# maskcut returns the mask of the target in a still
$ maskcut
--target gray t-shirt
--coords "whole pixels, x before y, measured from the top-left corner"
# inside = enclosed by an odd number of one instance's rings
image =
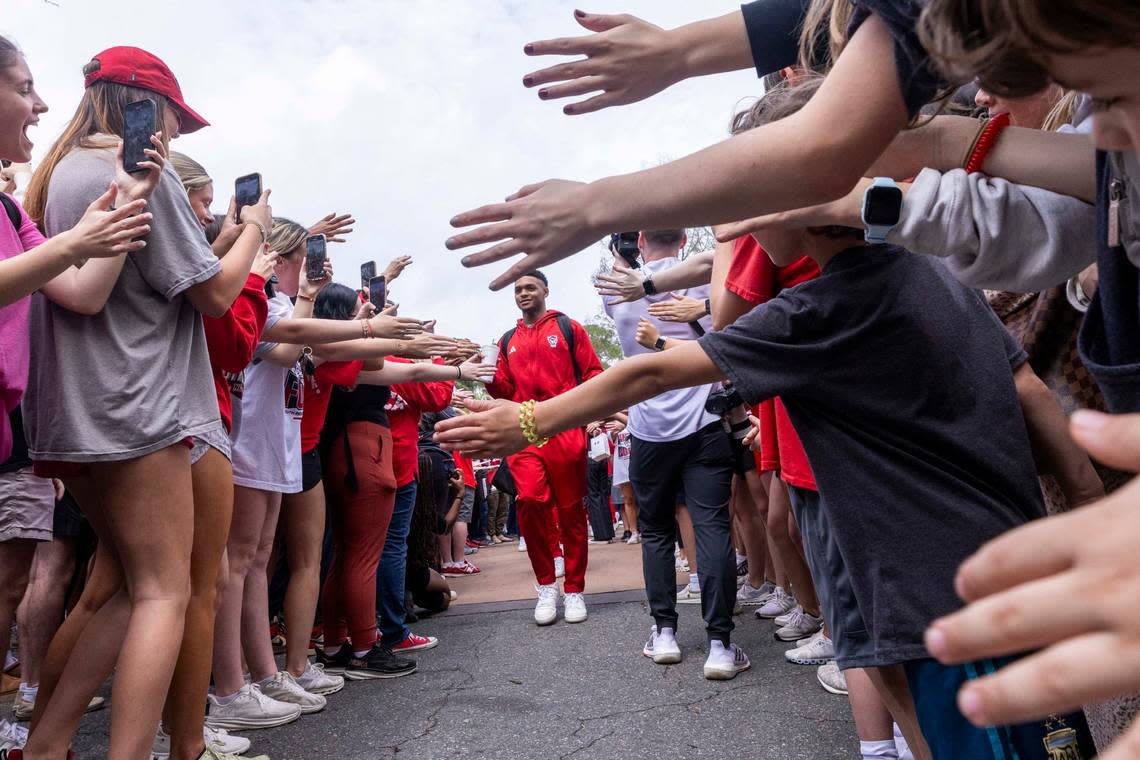
[[[24,404],[25,427],[33,460],[84,462],[134,459],[221,426],[201,316],[183,293],[192,286],[213,277],[221,270],[174,170],[168,165],[148,203],[154,218],[145,249],[129,254],[104,309],[92,317],[65,310],[39,293],[34,296],[30,318],[31,368]],[[49,237],[74,227],[92,201],[104,193],[115,175],[114,150],[76,149],[57,165],[49,186],[44,225]]]
[[[952,583],[959,564],[983,543],[1045,512],[1012,370],[1027,358],[978,293],[957,282],[939,261],[889,246],[853,248],[833,257],[819,277],[782,292],[722,332],[708,334],[699,342],[750,404],[779,395],[802,442],[823,499],[825,513],[851,575],[853,589],[882,665],[926,657],[922,635],[929,622],[962,606]]]

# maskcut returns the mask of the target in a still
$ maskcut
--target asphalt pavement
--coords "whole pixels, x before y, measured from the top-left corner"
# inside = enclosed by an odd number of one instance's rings
[[[858,746],[846,699],[825,693],[816,683],[814,669],[785,663],[782,653],[787,646],[773,639],[771,623],[754,620],[750,610],[738,618],[734,638],[752,658],[753,668],[729,682],[707,682],[700,673],[707,653],[699,605],[682,605],[679,638],[685,658],[678,666],[657,666],[639,654],[651,624],[642,591],[587,596],[591,614],[585,623],[535,627],[530,602],[458,606],[442,616],[418,623],[415,631],[440,637],[440,647],[417,654],[418,672],[399,679],[349,683],[342,692],[330,696],[328,709],[281,728],[246,733],[255,743],[249,754],[266,753],[274,760],[342,759],[347,760],[484,758],[488,760],[637,760],[696,759],[835,760],[857,757]],[[103,711],[86,716],[75,745],[80,760],[105,756],[109,713]]]

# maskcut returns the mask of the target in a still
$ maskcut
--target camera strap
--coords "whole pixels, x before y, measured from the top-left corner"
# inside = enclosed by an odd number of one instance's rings
[[[21,224],[21,217],[19,209],[16,204],[8,194],[4,193],[0,193],[0,202],[4,207],[7,217],[18,234]]]

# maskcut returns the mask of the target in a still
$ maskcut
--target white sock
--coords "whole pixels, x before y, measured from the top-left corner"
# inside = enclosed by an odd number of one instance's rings
[[[894,741],[898,754],[899,760],[914,760],[913,754],[910,750],[906,740],[901,731],[900,727],[895,723],[893,727],[894,737]]]
[[[860,749],[862,760],[897,760],[898,756],[893,739],[877,741],[860,741]]]
[[[357,658],[362,658],[368,654],[372,650],[356,651],[354,649],[354,656]]]
[[[326,646],[324,648],[324,652],[328,657],[333,657],[339,652],[341,647],[330,647]]]
[[[38,693],[38,684],[34,686],[30,686],[26,683],[21,683],[19,687],[20,693],[25,700],[34,702]]]
[[[228,705],[235,701],[241,692],[240,691],[227,696],[219,696],[215,695],[215,700],[218,704],[223,706]]]
[[[697,573],[689,573],[689,588],[692,592],[696,593],[700,593],[700,587],[698,575]]]

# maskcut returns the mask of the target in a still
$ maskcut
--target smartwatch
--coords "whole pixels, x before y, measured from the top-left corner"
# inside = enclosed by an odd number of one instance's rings
[[[887,236],[900,220],[903,196],[902,191],[893,179],[886,177],[875,177],[871,186],[867,188],[864,194],[861,212],[861,217],[865,227],[865,241],[873,245],[885,245]]]
[[[648,296],[657,294],[657,289],[652,281],[651,277],[646,277],[642,283],[644,292]]]
[[[659,337],[655,342],[654,346],[656,351],[661,351],[665,350],[666,346],[666,339],[663,337]]]

